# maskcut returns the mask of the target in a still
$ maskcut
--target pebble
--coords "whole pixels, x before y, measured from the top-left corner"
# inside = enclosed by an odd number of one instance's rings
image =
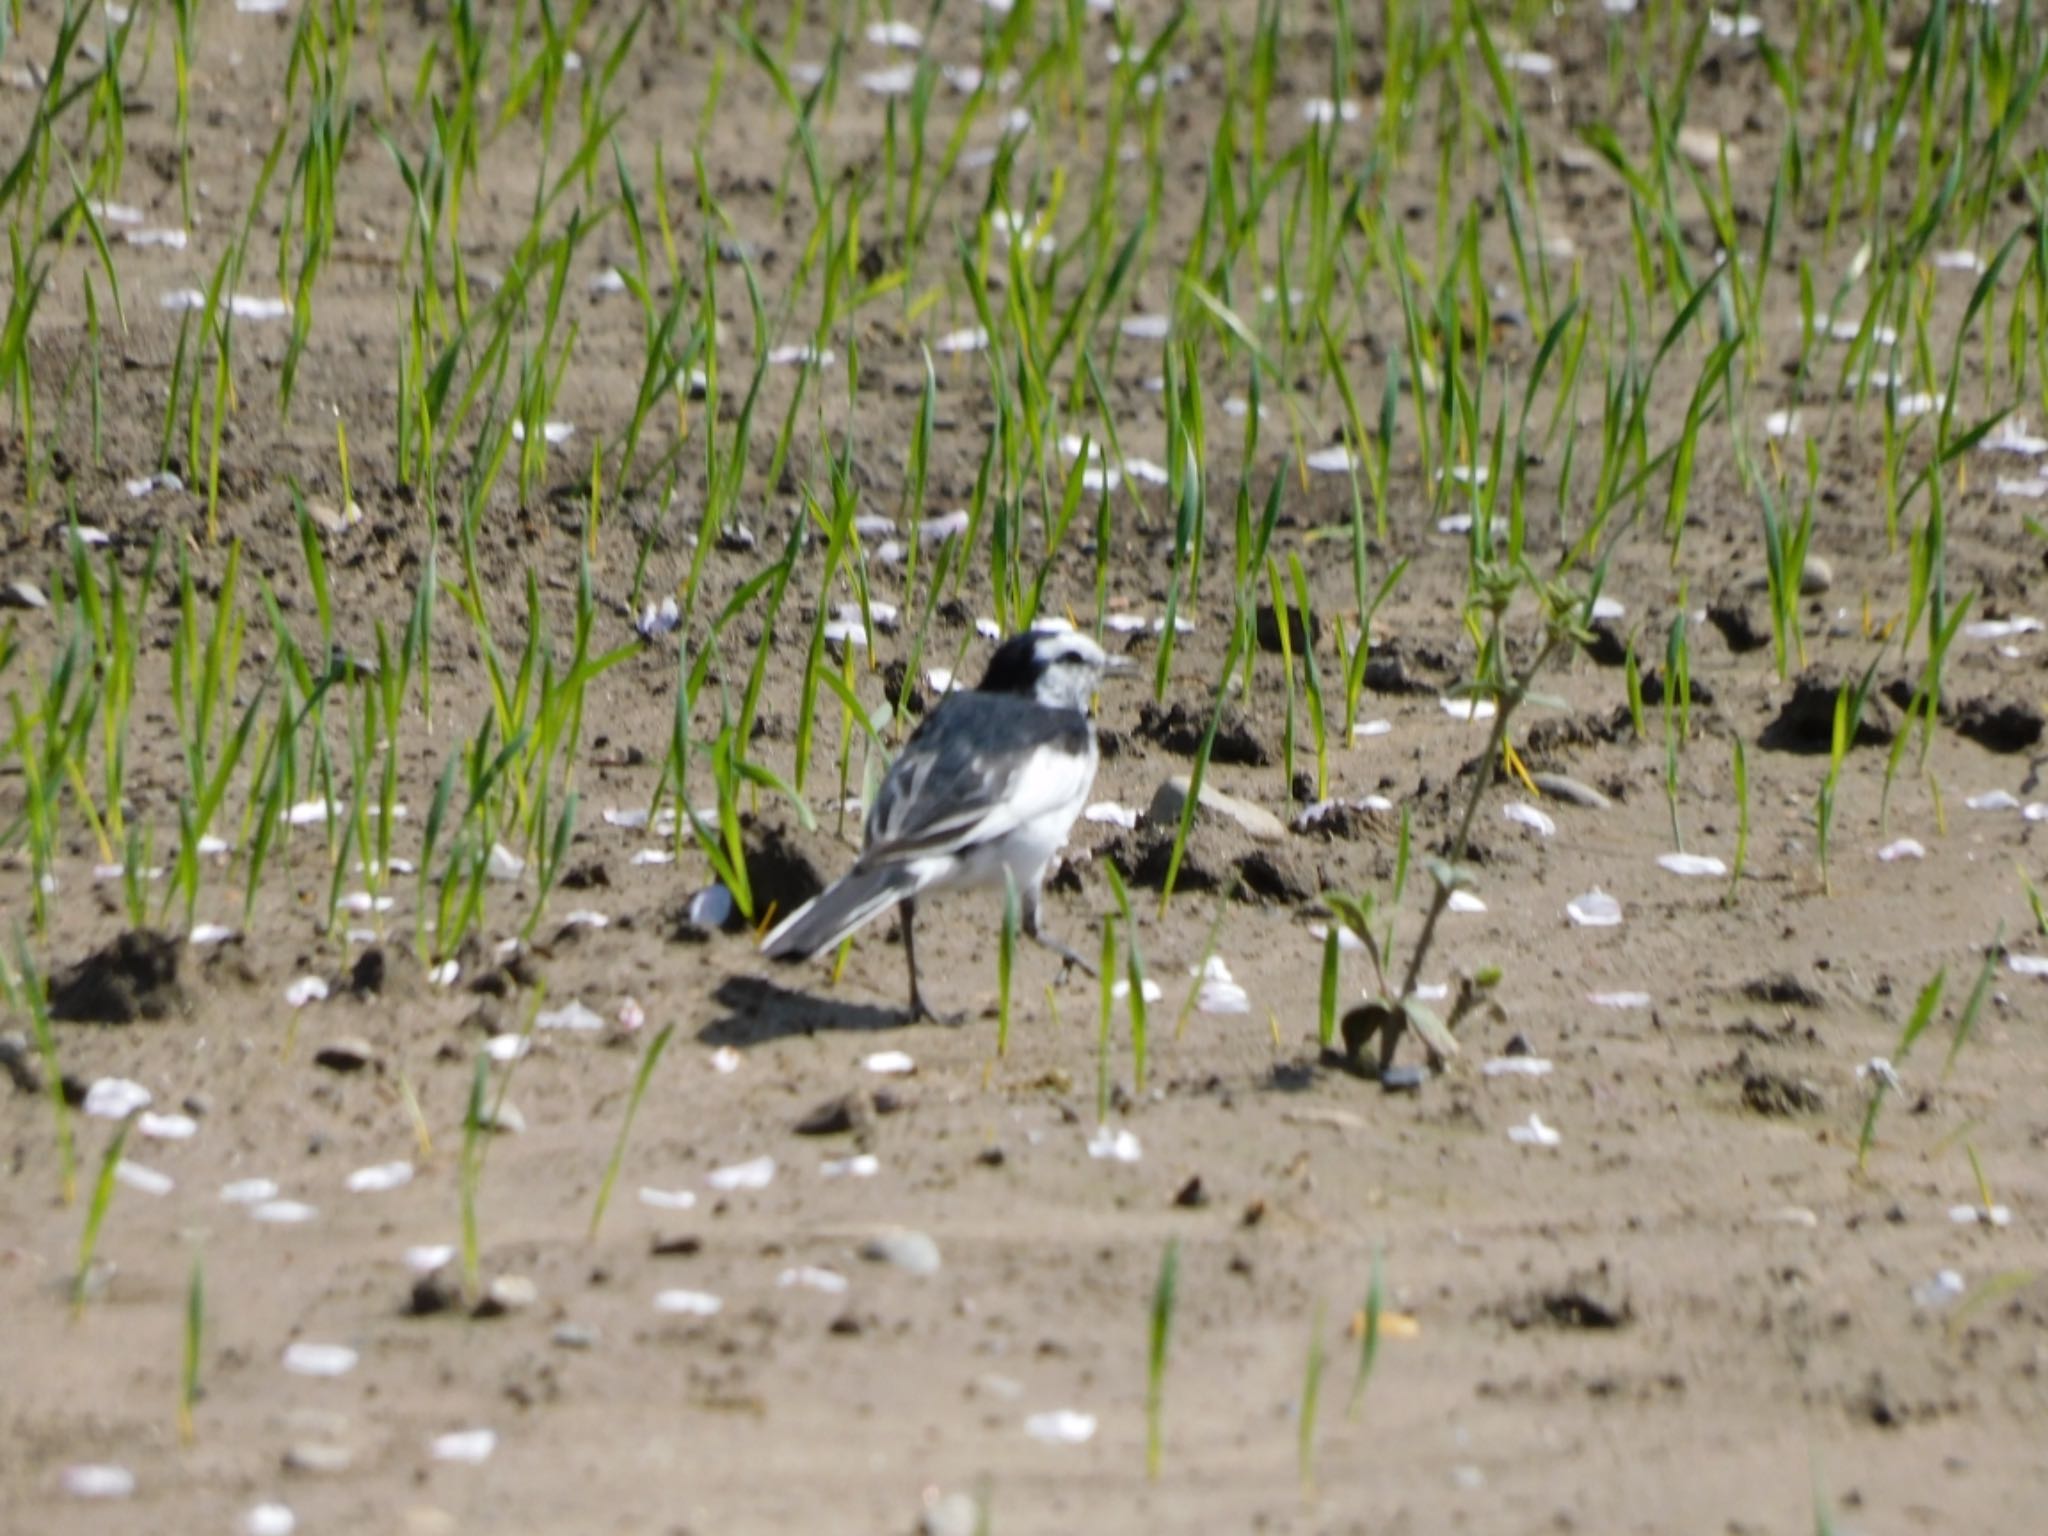
[[[1822,594],[1830,590],[1834,584],[1834,575],[1830,563],[1820,555],[1808,552],[1801,571],[1800,588],[1802,595],[1813,596]]]
[[[64,1490],[74,1497],[84,1499],[120,1499],[130,1497],[135,1491],[136,1481],[132,1472],[121,1466],[109,1464],[81,1464],[66,1468],[62,1476]]]
[[[910,1273],[923,1276],[936,1274],[942,1266],[941,1253],[935,1240],[923,1232],[905,1228],[885,1230],[870,1238],[861,1246],[861,1256],[871,1261],[886,1263]]]
[[[359,1359],[357,1351],[344,1345],[297,1341],[287,1347],[282,1357],[284,1368],[293,1374],[315,1377],[338,1377],[352,1371]]]
[[[1287,836],[1285,824],[1269,810],[1204,783],[1198,798],[1199,808],[1234,824],[1247,835],[1259,841],[1282,842]],[[1192,782],[1188,775],[1173,775],[1164,780],[1155,791],[1145,815],[1146,821],[1157,826],[1178,826]]]
[[[91,1117],[122,1120],[148,1105],[154,1097],[148,1089],[131,1080],[110,1077],[96,1080],[88,1088],[82,1107],[85,1114]]]
[[[354,1453],[345,1445],[323,1442],[305,1442],[288,1448],[284,1458],[284,1465],[287,1471],[310,1474],[335,1475],[347,1471],[354,1463]]]
[[[480,1318],[495,1317],[533,1306],[538,1300],[538,1288],[531,1279],[521,1276],[506,1275],[495,1277],[489,1282],[484,1296],[477,1306],[474,1315]]]
[[[1419,1092],[1426,1080],[1426,1070],[1420,1066],[1412,1064],[1401,1064],[1387,1067],[1381,1074],[1379,1080],[1382,1091],[1389,1094]]]
[[[572,1000],[560,1009],[542,1011],[536,1014],[534,1022],[537,1028],[547,1030],[562,1030],[580,1033],[588,1033],[602,1030],[606,1026],[603,1017],[579,1001]]]
[[[1063,1409],[1033,1415],[1026,1419],[1024,1427],[1027,1435],[1041,1443],[1052,1445],[1077,1445],[1086,1443],[1094,1437],[1098,1422],[1095,1415],[1068,1409]]]
[[[522,1134],[527,1128],[527,1122],[522,1112],[508,1099],[493,1107],[489,1105],[484,1106],[482,1123],[498,1133],[513,1135]]]
[[[0,587],[0,608],[31,610],[47,609],[49,605],[47,597],[35,583],[24,580],[17,580]]]
[[[561,1348],[585,1351],[595,1348],[600,1339],[599,1331],[591,1326],[574,1323],[564,1323],[557,1326],[551,1335],[551,1343]]]
[[[245,1536],[291,1536],[296,1528],[296,1517],[288,1506],[275,1503],[253,1505],[244,1515],[242,1527]]]
[[[716,1169],[707,1175],[706,1182],[714,1189],[726,1192],[763,1189],[772,1181],[776,1171],[776,1163],[773,1157],[764,1155],[746,1162]]]
[[[975,1536],[982,1528],[981,1509],[973,1498],[963,1493],[940,1494],[936,1489],[927,1489],[918,1527],[919,1536]]]
[[[317,976],[307,975],[298,978],[288,985],[284,993],[287,1004],[295,1008],[305,1006],[310,1003],[325,1000],[329,995],[330,989],[325,979]]]
[[[431,1454],[435,1460],[467,1465],[479,1465],[488,1460],[496,1449],[497,1439],[496,1432],[485,1427],[440,1435],[431,1442]]]
[[[338,1073],[355,1073],[375,1064],[378,1060],[375,1048],[361,1037],[349,1036],[327,1042],[316,1051],[314,1059],[316,1065]]]
[[[1550,772],[1538,772],[1531,775],[1531,781],[1541,793],[1548,797],[1590,809],[1603,810],[1611,808],[1612,802],[1605,794],[1567,775]]]
[[[674,1289],[658,1292],[653,1301],[656,1311],[676,1315],[708,1317],[717,1315],[723,1309],[723,1300],[716,1295],[692,1290]]]
[[[312,1221],[318,1214],[317,1209],[301,1202],[283,1199],[272,1199],[254,1205],[251,1212],[253,1219],[266,1224],[279,1225],[295,1225]]]

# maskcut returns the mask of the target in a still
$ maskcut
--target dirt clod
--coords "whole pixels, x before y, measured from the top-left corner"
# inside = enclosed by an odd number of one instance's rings
[[[1794,682],[1792,695],[1758,740],[1768,750],[1807,754],[1827,753],[1831,748],[1838,695],[1845,689],[1853,689],[1861,679],[1839,666],[1817,664],[1805,670]],[[1879,746],[1891,743],[1896,731],[1891,708],[1879,689],[1875,688],[1867,695],[1851,746]]]
[[[175,939],[154,930],[134,928],[53,977],[48,1001],[53,1019],[118,1024],[162,1019],[184,1009],[187,1001],[178,980],[180,949]]]
[[[1745,1106],[1757,1114],[1776,1117],[1791,1117],[1819,1112],[1824,1106],[1824,1096],[1811,1082],[1769,1069],[1757,1069],[1747,1073],[1742,1082],[1742,1098]]]
[[[2028,750],[2041,742],[2045,718],[2038,707],[2024,700],[1974,698],[1957,706],[1953,722],[1958,733],[1988,750],[1999,753],[2015,753]]]
[[[1208,713],[1177,701],[1166,708],[1148,700],[1141,707],[1136,733],[1174,755],[1192,758],[1198,751],[1209,724]],[[1233,705],[1224,708],[1211,749],[1210,761],[1219,765],[1265,767],[1275,760],[1271,748],[1249,718]]]

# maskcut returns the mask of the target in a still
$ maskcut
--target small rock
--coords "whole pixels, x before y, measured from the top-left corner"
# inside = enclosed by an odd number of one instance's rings
[[[25,580],[16,580],[0,586],[0,609],[31,610],[46,610],[49,605],[47,597],[35,583]]]
[[[980,1508],[972,1497],[960,1492],[941,1494],[935,1489],[928,1489],[918,1528],[919,1536],[974,1536],[983,1528]]]
[[[794,1130],[798,1135],[821,1136],[851,1133],[858,1138],[865,1138],[873,1133],[877,1110],[874,1096],[865,1090],[858,1089],[819,1103],[795,1123]]]
[[[1249,836],[1261,841],[1278,842],[1286,840],[1286,827],[1280,819],[1262,807],[1228,794],[1205,783],[1198,798],[1198,810],[1231,822]],[[1191,786],[1191,776],[1173,775],[1164,780],[1155,791],[1146,814],[1146,821],[1156,826],[1177,827]]]
[[[863,1244],[860,1251],[862,1257],[871,1261],[886,1263],[915,1275],[928,1276],[937,1273],[941,1267],[941,1255],[937,1243],[926,1234],[912,1229],[896,1228],[876,1234]]]
[[[1809,551],[1802,568],[1800,578],[1801,595],[1814,596],[1830,591],[1835,581],[1831,565],[1825,558]]]
[[[1425,1083],[1427,1074],[1422,1066],[1411,1064],[1397,1064],[1388,1067],[1380,1074],[1379,1081],[1382,1092],[1389,1094],[1407,1094],[1418,1093]]]
[[[557,1326],[551,1335],[551,1343],[561,1348],[582,1351],[594,1350],[600,1339],[599,1331],[591,1326],[566,1322]]]
[[[349,1470],[354,1461],[353,1451],[345,1445],[322,1442],[306,1442],[291,1447],[286,1452],[283,1461],[284,1468],[289,1472],[322,1475],[336,1475]]]
[[[523,1134],[527,1127],[527,1122],[522,1112],[508,1099],[494,1106],[487,1104],[483,1107],[482,1122],[486,1127],[499,1133],[512,1135]]]
[[[338,1073],[351,1074],[375,1065],[378,1060],[375,1048],[363,1038],[350,1036],[327,1042],[316,1051],[314,1058],[316,1065]]]
[[[1602,792],[1565,774],[1550,772],[1538,772],[1531,775],[1531,782],[1544,796],[1588,809],[1604,810],[1612,808],[1612,801]]]
[[[474,1317],[491,1318],[533,1306],[538,1298],[537,1287],[531,1279],[522,1276],[505,1275],[495,1277],[489,1282],[485,1294],[474,1309]]]
[[[1173,1203],[1178,1207],[1192,1209],[1205,1207],[1209,1202],[1209,1196],[1199,1174],[1189,1178],[1176,1194]]]

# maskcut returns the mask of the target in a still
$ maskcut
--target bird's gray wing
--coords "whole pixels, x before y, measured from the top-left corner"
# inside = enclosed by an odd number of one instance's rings
[[[1077,811],[1093,780],[1095,760],[1088,722],[1077,712],[1048,710],[1031,702],[976,694],[951,695],[907,743],[885,779],[867,820],[867,846],[858,863],[865,868],[964,849],[999,837],[1025,823],[1070,805]]]

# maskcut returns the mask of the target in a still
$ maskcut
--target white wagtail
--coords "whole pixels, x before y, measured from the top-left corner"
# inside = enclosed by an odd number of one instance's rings
[[[1087,709],[1104,673],[1116,666],[1099,645],[1076,631],[1043,629],[1014,636],[998,647],[977,689],[948,694],[916,729],[892,765],[867,816],[864,850],[848,874],[783,920],[762,942],[764,955],[797,960],[830,949],[883,912],[900,904],[912,1017],[933,1018],[919,991],[913,933],[916,898],[928,892],[1003,886],[1007,875],[1019,895],[1022,932],[1069,963],[1091,971],[1089,963],[1042,928],[1042,880],[1091,792],[1099,751]]]

